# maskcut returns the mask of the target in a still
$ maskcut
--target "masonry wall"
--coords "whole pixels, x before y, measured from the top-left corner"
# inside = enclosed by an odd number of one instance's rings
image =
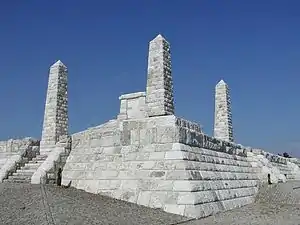
[[[215,138],[205,135],[198,124],[175,116],[171,62],[170,44],[159,34],[149,44],[147,84],[145,92],[132,93],[120,96],[120,111],[116,118],[103,124],[72,135],[72,146],[70,154],[63,169],[62,178],[62,183],[67,186],[70,182],[73,187],[154,208],[159,208],[169,212],[195,218],[204,217],[225,210],[236,208],[253,202],[260,184],[267,183],[270,176],[272,183],[285,182],[287,178],[294,179],[293,175],[298,173],[299,168],[295,163],[285,161],[281,158],[268,157],[263,151],[255,150],[233,143],[233,132],[231,120],[230,98],[228,88],[224,81],[220,81],[216,95],[216,107]],[[66,132],[67,128],[66,110],[60,112],[51,110],[57,106],[57,101],[50,107],[46,106],[45,119],[43,135],[45,142],[54,144],[59,140],[55,124],[63,122],[60,131]],[[56,62],[62,67],[62,74],[55,70],[53,78],[57,85],[57,77],[61,76],[66,77],[66,69],[60,62]],[[64,110],[68,101],[60,101]],[[55,86],[53,94],[58,92]],[[63,92],[66,100],[65,87]],[[65,115],[60,119],[61,114]]]
[[[39,142],[36,140],[31,139],[33,138],[26,138],[22,139],[18,139],[14,140],[12,139],[5,141],[0,141],[0,169],[12,155],[18,155],[20,154],[31,145],[36,142]]]
[[[154,208],[161,208],[169,212],[191,217],[201,217],[251,203],[254,195],[257,191],[258,178],[256,174],[257,170],[247,161],[245,150],[241,146],[211,138],[203,134],[199,125],[172,115],[155,117],[142,117],[140,107],[144,108],[143,94],[135,94],[136,98],[131,98],[132,105],[136,107],[125,107],[123,101],[118,119],[111,120],[100,126],[72,135],[72,150],[63,170],[63,184],[67,185],[71,181],[72,186],[89,192],[102,194],[127,201]]]

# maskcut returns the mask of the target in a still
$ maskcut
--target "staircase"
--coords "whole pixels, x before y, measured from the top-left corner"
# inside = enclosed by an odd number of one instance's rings
[[[29,183],[31,182],[31,178],[34,173],[38,168],[45,160],[47,157],[47,155],[36,155],[35,157],[31,159],[24,157],[21,162],[17,164],[16,171],[9,174],[7,179],[4,179],[3,182],[23,183]]]

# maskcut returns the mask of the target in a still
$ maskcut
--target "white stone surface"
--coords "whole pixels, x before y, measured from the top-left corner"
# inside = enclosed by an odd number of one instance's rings
[[[215,90],[215,110],[214,131],[214,137],[223,140],[227,141],[232,142],[234,141],[233,136],[232,117],[231,106],[231,102],[228,85],[222,80],[216,85]]]
[[[285,182],[286,182],[286,178],[285,178],[284,174],[281,173],[278,167],[279,166],[274,166],[264,155],[260,154],[257,155],[251,152],[247,152],[247,157],[249,161],[253,167],[257,168],[257,175],[261,183],[267,183],[268,181],[268,174],[270,174],[270,179],[272,183]]]
[[[58,160],[60,155],[61,154],[65,152],[65,148],[64,147],[56,146],[55,148],[50,150],[48,156],[44,162],[40,165],[31,178],[31,184],[45,184],[46,182],[46,175],[54,166],[54,162]]]
[[[40,150],[42,154],[48,154],[49,146],[53,146],[59,141],[60,137],[68,134],[68,108],[67,85],[67,68],[60,60],[53,64],[50,68],[48,85],[47,92],[45,107],[43,127],[42,133],[41,144],[41,148]]]
[[[154,116],[169,115],[174,114],[173,84],[171,64],[171,58],[170,45],[163,36],[159,34],[157,37],[152,40],[149,44],[148,67],[147,83],[146,92],[146,100],[148,107],[148,116]]]

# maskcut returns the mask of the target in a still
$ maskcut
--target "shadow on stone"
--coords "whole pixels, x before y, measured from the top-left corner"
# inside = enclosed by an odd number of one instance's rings
[[[271,179],[271,177],[269,173],[268,175],[268,184],[272,184]]]
[[[63,169],[59,168],[57,174],[57,181],[56,179],[57,186],[61,186],[62,174],[62,170]]]

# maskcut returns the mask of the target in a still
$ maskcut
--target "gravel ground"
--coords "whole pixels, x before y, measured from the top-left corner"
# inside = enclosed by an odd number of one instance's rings
[[[11,225],[72,225],[92,225],[96,224],[115,225],[145,225],[149,224],[158,225],[172,224],[187,220],[186,218],[164,212],[160,210],[152,209],[98,195],[92,194],[72,188],[65,189],[53,186],[46,186],[21,184],[0,183],[0,224]]]
[[[254,204],[222,213],[202,219],[190,221],[186,218],[179,216],[125,202],[98,195],[92,194],[72,188],[65,189],[53,186],[46,186],[22,184],[16,184],[4,183],[0,184],[0,224],[15,225],[63,225],[67,224],[72,225],[92,225],[96,224],[115,225],[173,225],[177,224],[190,225],[215,225],[219,224],[226,225],[245,225],[250,224],[265,225],[269,224],[276,225],[300,225],[300,187],[300,182],[291,182],[291,183],[276,185],[263,189]]]

